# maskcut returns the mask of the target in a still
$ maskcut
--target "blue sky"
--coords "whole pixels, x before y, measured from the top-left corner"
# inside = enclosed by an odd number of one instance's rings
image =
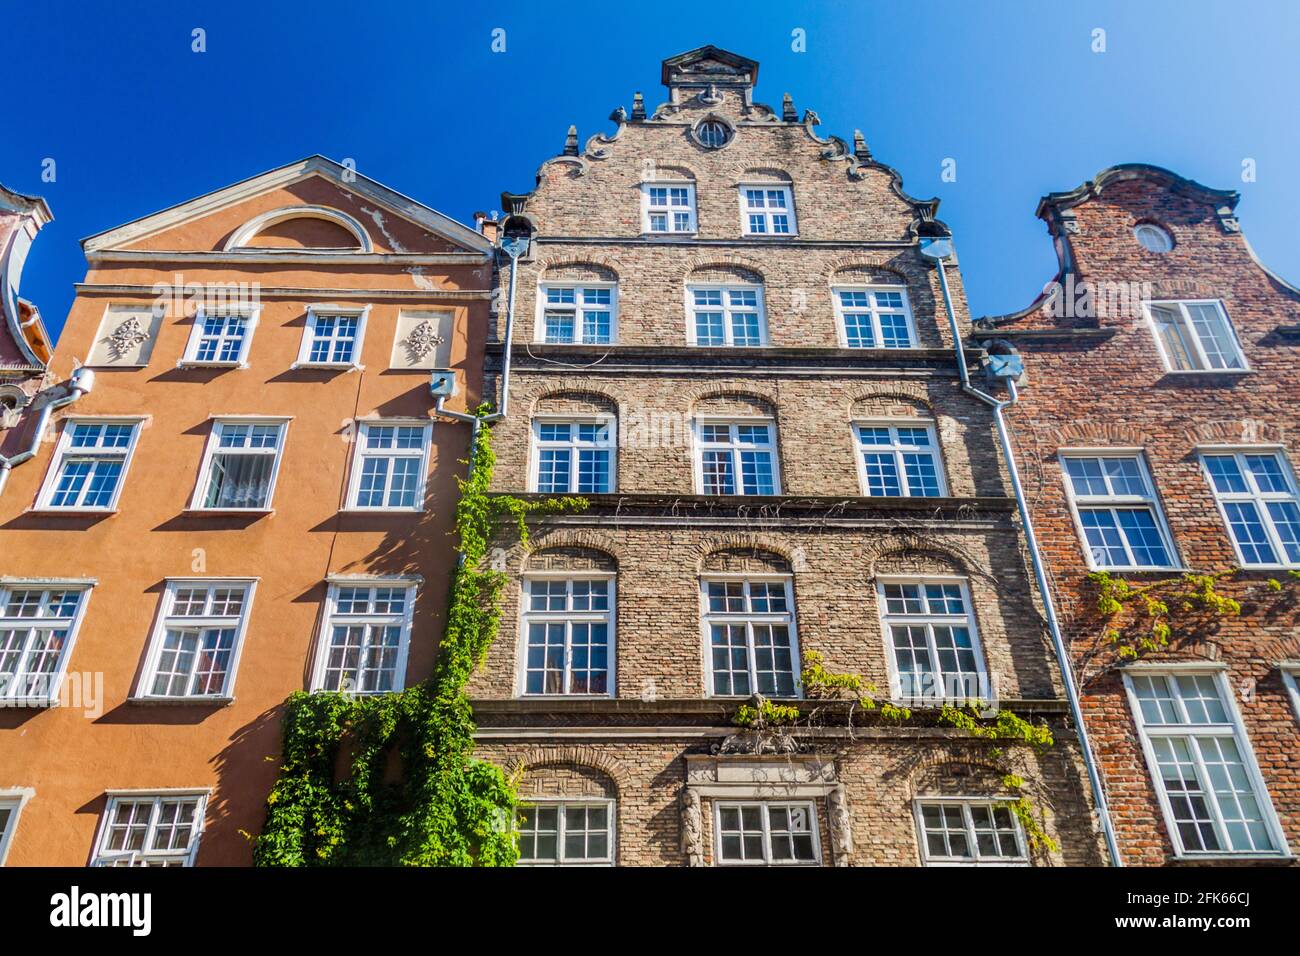
[[[973,314],[997,314],[1026,305],[1056,268],[1044,226],[1032,213],[1043,192],[1072,188],[1112,163],[1143,161],[1162,165],[1214,187],[1240,189],[1242,225],[1263,261],[1289,279],[1300,280],[1294,221],[1300,206],[1300,130],[1293,98],[1300,85],[1300,4],[1289,2],[1020,3],[1016,2],[672,2],[459,3],[335,2],[114,3],[2,0],[11,81],[0,180],[17,191],[45,195],[56,216],[32,251],[22,288],[57,336],[85,268],[79,239],[309,154],[355,159],[359,171],[468,223],[473,210],[496,208],[502,190],[527,191],[542,160],[560,151],[567,126],[576,122],[581,138],[612,128],[607,115],[640,89],[651,108],[663,100],[658,63],[666,57],[709,42],[761,62],[757,99],[778,106],[784,91],[821,116],[821,135],[863,130],[875,156],[899,169],[912,196],[941,198],[940,216],[954,228]],[[191,30],[205,29],[207,52],[191,52]],[[492,30],[505,29],[506,52],[492,52]],[[942,181],[943,161],[956,159],[956,182]],[[57,180],[42,182],[42,162],[53,158]],[[795,29],[805,30],[806,52],[791,49]],[[1093,52],[1095,29],[1105,30],[1105,52]],[[1255,182],[1241,179],[1246,159],[1254,160]]]

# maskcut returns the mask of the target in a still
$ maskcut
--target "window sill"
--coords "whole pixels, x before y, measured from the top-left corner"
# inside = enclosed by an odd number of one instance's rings
[[[24,513],[41,516],[70,516],[81,517],[114,515],[119,513],[119,509],[115,507],[111,508],[68,508],[46,507],[34,507],[25,509]]]
[[[557,701],[568,700],[591,701],[610,700],[615,698],[614,693],[598,694],[535,694],[521,693],[516,695],[516,699],[523,700]]]
[[[275,510],[268,508],[259,509],[253,508],[228,508],[224,509],[216,508],[188,508],[181,511],[184,516],[254,516],[263,515],[270,516],[275,514]]]
[[[50,709],[60,707],[59,698],[29,697],[0,697],[0,709]]]
[[[1198,369],[1180,370],[1166,369],[1164,374],[1175,377],[1203,377],[1226,376],[1239,376],[1255,374],[1253,369]]]
[[[364,371],[365,367],[357,363],[345,362],[296,362],[289,365],[290,370],[332,370],[355,371]]]
[[[235,698],[231,696],[220,695],[198,696],[175,696],[177,697],[145,695],[127,697],[127,703],[151,706],[162,706],[175,705],[224,707],[233,704]]]
[[[532,344],[561,348],[601,348],[620,344],[616,341],[602,342],[551,342],[543,340],[535,340]]]
[[[1289,852],[1212,853],[1194,854],[1174,852],[1173,859],[1177,862],[1183,863],[1204,862],[1263,861],[1275,861],[1279,863],[1288,863],[1296,858]]]
[[[200,369],[204,368],[227,369],[245,369],[249,368],[248,363],[244,362],[189,361],[179,361],[176,367],[180,369]]]
[[[423,514],[426,509],[419,507],[397,508],[398,507],[384,508],[345,507],[339,509],[339,513],[353,515],[411,514]]]
[[[673,239],[677,238],[686,239],[693,239],[698,237],[698,231],[659,232],[646,230],[642,232],[641,238],[650,239]]]
[[[928,868],[949,868],[978,867],[982,868],[993,867],[1027,867],[1031,865],[1029,860],[1024,858],[1016,858],[1005,860],[942,860],[926,861],[922,864]]]
[[[1194,569],[1186,566],[1166,566],[1160,567],[1140,566],[1136,567],[1120,566],[1089,566],[1087,569],[1089,573],[1105,573],[1113,575],[1162,575],[1195,573]]]
[[[334,690],[321,687],[314,687],[308,692],[314,695],[327,694],[346,694],[351,697],[375,697],[390,694],[399,694],[404,692],[404,686],[382,691],[360,691],[354,690],[350,691]]]

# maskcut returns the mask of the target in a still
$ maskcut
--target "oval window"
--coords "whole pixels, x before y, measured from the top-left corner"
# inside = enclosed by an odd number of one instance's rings
[[[730,132],[726,125],[718,121],[709,120],[700,124],[696,132],[699,140],[706,148],[717,149],[728,143]]]
[[[1136,225],[1134,232],[1135,236],[1140,244],[1148,251],[1155,253],[1165,253],[1170,251],[1173,247],[1172,239],[1168,232],[1159,226],[1148,223]]]

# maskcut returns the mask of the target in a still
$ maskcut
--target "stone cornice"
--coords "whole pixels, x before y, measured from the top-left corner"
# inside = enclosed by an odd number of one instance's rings
[[[336,299],[342,298],[367,300],[384,299],[405,299],[445,301],[491,299],[494,294],[492,290],[355,289],[330,288],[307,288],[259,286],[256,291],[257,297]],[[100,283],[74,283],[77,294],[128,295],[157,297],[159,293],[157,286],[147,285]]]
[[[882,374],[933,374],[956,370],[952,349],[911,349],[907,350],[786,347],[738,348],[709,348],[689,346],[581,346],[516,343],[511,351],[514,369],[571,374],[578,366],[585,375],[653,369],[660,372],[670,369],[702,374],[724,369],[739,374],[823,374],[831,372],[854,376],[869,377]],[[505,350],[503,342],[488,342],[485,347],[493,372]],[[970,349],[968,365],[976,365],[983,353],[981,349]]]
[[[982,332],[1016,343],[1028,341],[1041,342],[1050,344],[1081,345],[1097,344],[1109,340],[1119,331],[1115,327],[1103,328],[1053,328],[1031,329],[998,328],[985,330],[977,327],[972,331],[972,337],[977,340],[983,340]]]
[[[991,497],[953,498],[879,498],[799,495],[722,497],[690,494],[676,495],[656,493],[616,493],[584,495],[589,504],[585,511],[530,517],[538,526],[689,525],[737,526],[746,528],[779,527],[921,529],[989,529],[1004,526],[1016,507],[1013,498]],[[533,493],[513,494],[526,501],[542,501],[555,496]],[[506,492],[492,492],[492,497],[505,496]]]
[[[251,264],[366,265],[384,264],[405,265],[412,264],[481,265],[492,261],[492,253],[437,253],[429,254],[335,253],[303,252],[293,249],[286,249],[281,252],[271,250],[239,251],[106,250],[86,253],[88,263],[114,262],[143,263],[197,262],[226,265]]]
[[[562,698],[473,698],[471,702],[477,722],[484,727],[501,727],[503,719],[528,718],[527,730],[545,726],[538,718],[559,718],[553,726],[575,727],[572,718],[579,715],[595,719],[606,726],[645,729],[650,718],[664,723],[655,726],[670,732],[674,725],[715,729],[720,733],[734,733],[731,717],[744,699],[718,698],[697,698],[644,700],[636,697]],[[943,727],[929,726],[936,715],[932,711],[916,710],[915,726],[855,727],[855,733],[877,731],[887,736],[910,736],[922,733],[962,736],[962,732]],[[832,726],[807,729],[814,734],[820,729],[833,735],[840,729],[832,725],[847,718],[851,705],[848,701],[792,699],[787,702],[804,710],[819,709]],[[1068,714],[1068,703],[1062,699],[1018,699],[998,701],[999,706],[1017,713],[1048,716]],[[854,715],[855,723],[863,723],[862,711],[859,707]]]

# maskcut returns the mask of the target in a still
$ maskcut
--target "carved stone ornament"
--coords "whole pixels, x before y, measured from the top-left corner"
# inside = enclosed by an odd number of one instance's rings
[[[130,316],[118,325],[109,337],[109,345],[115,359],[120,359],[125,357],[149,339],[149,335],[141,325],[137,316]]]
[[[402,342],[410,354],[412,363],[422,361],[428,353],[438,346],[444,343],[446,339],[437,333],[434,326],[426,319],[413,329]]]
[[[708,105],[718,105],[723,102],[723,98],[715,84],[710,84],[705,90],[701,91],[698,98],[701,103]]]
[[[700,794],[688,786],[682,789],[682,849],[687,855],[690,867],[704,866],[703,827],[703,814]]]
[[[838,786],[829,793],[827,798],[829,807],[828,822],[830,832],[834,865],[838,867],[848,867],[853,848],[850,814],[848,810],[845,790],[843,786]]]
[[[763,716],[763,705],[766,700],[762,694],[754,694],[750,703],[757,715],[751,727],[725,737],[720,743],[711,746],[711,753],[718,755],[783,755],[796,754],[807,750],[808,746],[799,742],[794,736],[777,727],[772,727]]]

